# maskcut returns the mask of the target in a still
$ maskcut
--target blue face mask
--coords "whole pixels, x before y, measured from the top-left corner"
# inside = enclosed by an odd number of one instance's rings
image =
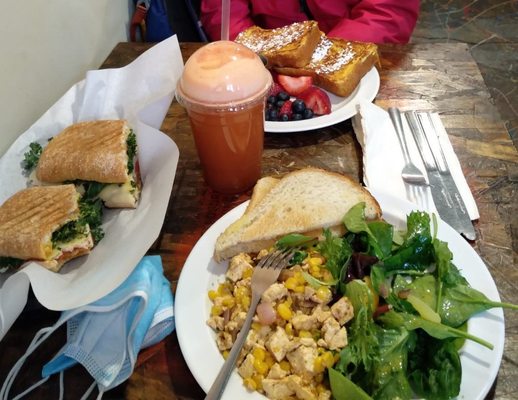
[[[41,343],[63,323],[67,322],[67,343],[50,362],[45,365],[42,372],[43,379],[19,396],[24,395],[45,381],[53,374],[62,373],[66,369],[78,363],[85,367],[95,381],[84,397],[88,396],[97,384],[100,393],[98,399],[107,390],[111,389],[126,380],[132,373],[139,351],[160,341],[174,330],[173,309],[173,298],[169,281],[164,277],[160,256],[148,256],[143,258],[125,282],[112,292],[98,301],[74,310],[64,311],[54,326],[40,330],[36,335],[26,353],[15,365],[8,375],[0,392],[0,399],[7,398],[14,378],[25,360],[34,350]]]

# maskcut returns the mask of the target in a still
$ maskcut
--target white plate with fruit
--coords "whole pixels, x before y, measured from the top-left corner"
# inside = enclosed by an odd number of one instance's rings
[[[354,92],[349,97],[340,97],[314,86],[304,87],[308,83],[305,77],[294,78],[288,85],[301,86],[295,89],[295,93],[301,93],[296,95],[291,95],[289,99],[283,100],[283,94],[279,100],[279,87],[271,94],[276,97],[275,102],[273,98],[267,99],[267,107],[265,111],[265,131],[282,133],[308,131],[329,126],[351,118],[357,113],[357,105],[362,101],[373,101],[380,87],[380,77],[377,68],[373,67],[361,80]],[[298,101],[295,110],[301,112],[293,112],[294,103],[298,100],[304,100],[304,107]],[[284,102],[290,101],[291,111],[286,103],[278,107],[279,101]],[[272,109],[277,110],[277,115],[272,115]],[[284,88],[286,92],[292,92],[291,88]],[[303,111],[311,107],[311,112]]]

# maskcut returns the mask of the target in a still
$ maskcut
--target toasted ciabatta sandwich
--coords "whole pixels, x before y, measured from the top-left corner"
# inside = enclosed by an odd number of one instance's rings
[[[365,202],[365,219],[374,220],[381,218],[381,210],[379,204],[365,188],[348,176],[315,168],[305,168],[288,174],[281,178],[266,177],[259,180],[254,188],[250,202],[242,217],[232,224],[217,238],[214,255],[215,260],[219,262],[242,252],[257,252],[274,244],[281,237],[291,233],[301,233],[311,236],[321,236],[324,228],[328,228],[337,233],[344,233],[344,228],[342,220],[349,209],[360,202]]]
[[[373,66],[379,63],[379,58],[376,44],[372,43],[347,41],[339,38],[332,38],[322,35],[320,41],[312,55],[310,62],[304,66],[300,67],[290,66],[280,66],[273,68],[280,74],[294,76],[312,76],[314,84],[338,96],[345,97],[349,96],[355,89],[363,77],[371,70]]]
[[[263,29],[257,26],[253,26],[240,33],[236,38],[235,41],[244,45],[267,59],[269,67],[281,67],[285,66],[298,67],[303,67],[309,62],[316,47],[320,40],[321,33],[319,29],[316,21],[304,21],[295,23],[280,28],[270,29]]]
[[[85,254],[89,253],[94,244],[89,222],[92,216],[90,208],[87,213],[87,217],[81,212],[79,201],[81,197],[72,183],[65,185],[43,186],[32,187],[19,191],[7,200],[0,207],[0,270],[10,267],[17,268],[26,261],[36,261],[50,270],[57,272],[65,262]],[[100,222],[100,217],[93,217]]]
[[[43,150],[37,164],[35,175],[37,180],[43,183],[53,183],[74,182],[84,187],[85,195],[89,198],[99,197],[107,208],[136,208],[141,189],[141,182],[138,163],[136,136],[125,120],[99,120],[76,123],[66,128],[52,139]]]

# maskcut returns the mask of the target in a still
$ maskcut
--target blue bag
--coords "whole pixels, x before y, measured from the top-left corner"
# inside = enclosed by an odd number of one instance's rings
[[[140,36],[143,42],[159,42],[173,35],[173,31],[170,24],[165,0],[137,0],[135,3],[135,11],[130,24],[130,41],[137,41],[136,31],[140,28]]]

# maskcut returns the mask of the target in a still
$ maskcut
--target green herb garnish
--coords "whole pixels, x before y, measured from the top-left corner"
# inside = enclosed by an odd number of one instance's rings
[[[32,171],[37,165],[43,149],[41,145],[37,142],[33,142],[29,144],[30,150],[24,154],[23,168],[28,172]]]
[[[131,129],[128,135],[126,143],[127,143],[127,148],[128,164],[127,166],[128,170],[129,175],[133,172],[134,168],[134,159],[136,155],[137,151],[137,143],[136,136],[132,129]]]

